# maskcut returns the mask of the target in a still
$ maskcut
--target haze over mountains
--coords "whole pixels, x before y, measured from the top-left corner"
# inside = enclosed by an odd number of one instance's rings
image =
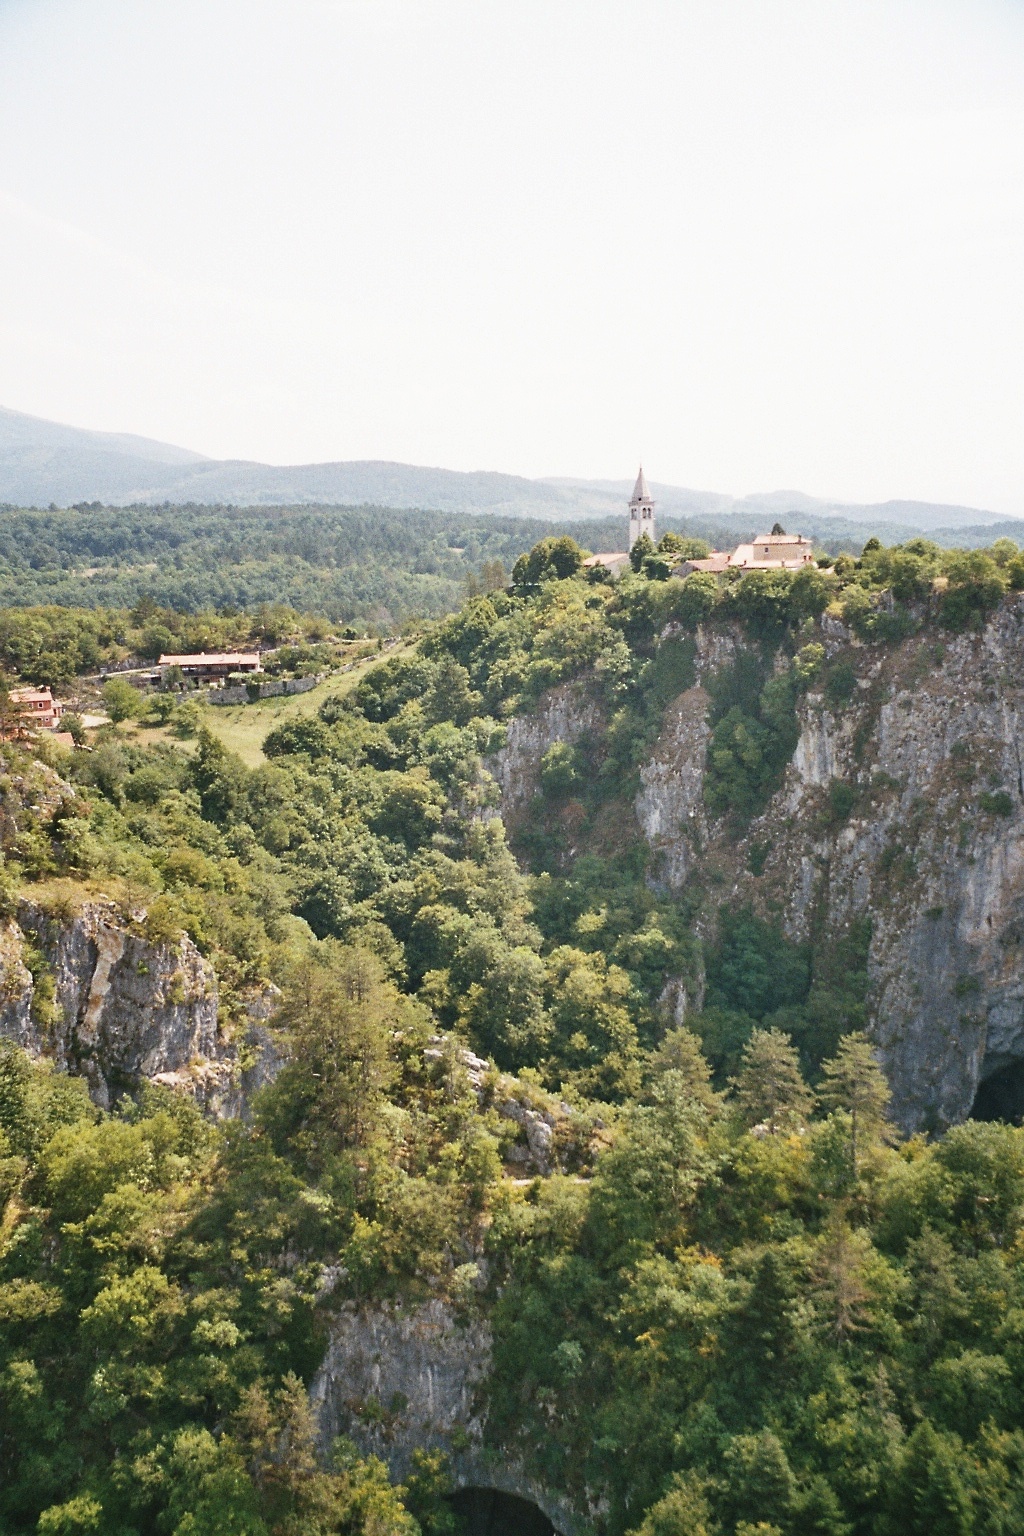
[[[390,506],[556,519],[594,518],[620,515],[633,485],[634,468],[620,481],[556,478],[532,479],[489,471],[463,472],[380,461],[358,461],[280,466],[241,460],[214,460],[192,451],[130,434],[96,432],[54,423],[0,407],[0,502],[23,507],[99,502],[111,505],[183,503],[247,506],[322,504]],[[745,523],[798,515],[809,533],[870,524],[873,531],[891,538],[915,531],[949,535],[959,543],[966,530],[1021,527],[983,509],[910,501],[865,505],[823,500],[795,491],[778,491],[739,498],[650,481],[661,517],[727,519]]]

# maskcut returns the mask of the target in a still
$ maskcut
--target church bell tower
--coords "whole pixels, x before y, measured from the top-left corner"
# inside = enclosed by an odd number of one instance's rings
[[[629,546],[630,551],[640,537],[646,533],[654,544],[654,501],[650,496],[643,470],[641,465],[629,506]]]

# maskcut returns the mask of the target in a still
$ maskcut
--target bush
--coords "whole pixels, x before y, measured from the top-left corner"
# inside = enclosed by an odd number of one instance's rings
[[[830,708],[835,709],[849,702],[856,690],[857,678],[853,666],[843,661],[832,668],[825,683],[824,696]]]
[[[697,571],[680,581],[679,592],[673,595],[672,617],[686,629],[693,630],[709,618],[718,600],[718,584],[715,577],[709,572]]]
[[[154,946],[173,946],[180,942],[185,925],[180,907],[174,899],[166,895],[159,895],[150,902],[143,926],[144,937]]]
[[[764,680],[765,660],[752,652],[741,652],[732,667],[725,670],[709,684],[713,702],[710,718],[713,725],[704,782],[704,800],[713,815],[729,815],[741,827],[762,810],[781,783],[784,770],[795,749],[799,733],[795,709],[796,683],[792,670]]]
[[[737,616],[753,634],[769,638],[775,636],[789,624],[793,615],[791,596],[794,580],[793,572],[784,570],[749,571],[728,593],[728,602]]]
[[[69,711],[62,716],[60,728],[70,734],[76,746],[81,746],[85,745],[87,737],[85,728],[80,715],[75,712]]]
[[[572,538],[563,536],[556,538],[552,537],[541,540],[525,555],[520,556],[513,568],[512,580],[515,587],[529,589],[548,581],[565,579],[579,574],[586,554]],[[653,546],[648,539],[649,552],[653,552]]]
[[[634,543],[629,553],[629,561],[634,573],[640,573],[648,559],[656,554],[655,546],[648,534],[644,533]]]
[[[540,779],[544,793],[555,798],[567,798],[583,784],[583,767],[580,755],[575,747],[565,742],[556,742],[544,753],[540,768]]]
[[[1007,590],[1009,583],[1008,578],[991,557],[979,550],[950,556],[945,564],[949,585],[943,596],[940,607],[940,619],[945,626],[956,631],[981,627]]]
[[[116,724],[128,720],[137,718],[141,715],[144,705],[142,694],[125,679],[116,677],[110,679],[103,685],[102,692],[103,703],[112,721]]]
[[[837,823],[845,822],[851,813],[857,798],[855,789],[850,785],[840,780],[833,779],[829,787],[829,804],[831,819]]]
[[[176,737],[183,740],[193,739],[202,728],[205,715],[203,707],[195,701],[185,699],[176,705],[170,719],[170,728]]]

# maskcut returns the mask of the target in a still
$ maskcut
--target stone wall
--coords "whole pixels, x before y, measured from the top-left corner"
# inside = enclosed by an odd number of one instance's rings
[[[258,699],[284,695],[302,694],[315,688],[323,679],[323,674],[304,678],[271,680],[260,683],[256,695]],[[213,705],[235,705],[250,702],[250,693],[245,685],[226,685],[221,688],[209,688],[203,696],[205,701]]]

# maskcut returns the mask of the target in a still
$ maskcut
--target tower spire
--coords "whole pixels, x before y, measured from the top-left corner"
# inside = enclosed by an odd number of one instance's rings
[[[629,506],[629,550],[645,533],[654,543],[654,502],[650,495],[643,469],[641,464]]]

